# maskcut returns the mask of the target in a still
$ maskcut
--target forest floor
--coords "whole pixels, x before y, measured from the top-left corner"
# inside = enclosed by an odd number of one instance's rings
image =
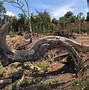
[[[86,65],[86,69],[83,73],[83,75],[76,76],[76,73],[75,73],[67,67],[62,63],[65,58],[64,58],[61,60],[55,59],[55,57],[57,54],[57,52],[66,53],[65,50],[66,49],[59,49],[51,50],[44,55],[44,56],[41,60],[34,62],[25,62],[24,64],[26,68],[23,70],[24,74],[24,78],[20,86],[19,90],[89,90],[89,87],[87,87],[87,89],[77,89],[80,88],[85,88],[87,82],[87,86],[89,86],[88,84],[89,82],[89,52],[80,54],[80,56],[84,59],[85,59],[84,65]],[[0,78],[3,77],[10,77],[12,73],[20,71],[22,71],[21,66],[20,68],[19,63],[15,62],[17,63],[12,63],[12,64],[6,67],[2,67],[1,63],[0,66]],[[24,38],[25,37],[16,35],[17,36],[13,37],[7,36],[7,43],[13,50],[13,48],[18,49],[19,45],[23,44],[25,42],[23,41],[28,42],[24,40]],[[89,45],[89,35],[86,36],[82,35],[77,35],[74,37],[78,38],[76,40],[79,42],[83,43],[81,44],[85,44]],[[0,89],[1,90],[16,90],[16,85],[19,80],[17,80],[11,84],[6,85],[4,88],[5,89]],[[27,49],[33,46],[37,40],[44,36],[39,36],[37,37],[33,37],[33,43],[30,44],[23,48]],[[83,79],[83,78],[87,78],[86,81],[84,80]]]

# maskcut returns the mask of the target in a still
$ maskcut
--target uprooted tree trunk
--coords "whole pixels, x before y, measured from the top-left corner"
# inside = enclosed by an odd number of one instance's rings
[[[16,62],[20,62],[22,63],[28,61],[36,61],[41,59],[41,58],[48,50],[56,48],[60,48],[61,47],[66,49],[68,53],[70,53],[71,56],[77,68],[80,68],[79,63],[80,65],[81,60],[82,60],[79,55],[78,52],[82,52],[81,51],[85,52],[89,51],[89,46],[85,45],[82,45],[82,44],[70,39],[64,37],[58,36],[47,36],[43,38],[42,38],[35,43],[35,45],[27,50],[10,50],[10,49],[6,43],[6,36],[8,31],[9,23],[9,17],[6,17],[5,22],[5,23],[0,30],[0,48],[1,62],[3,66],[7,66],[11,63]]]
[[[70,61],[68,60],[69,62],[67,62],[67,64],[72,62],[70,62],[72,60],[73,63],[77,71],[78,72],[82,67],[82,59],[79,55],[78,52],[88,52],[89,50],[89,46],[87,45],[82,45],[82,44],[70,39],[64,37],[58,36],[47,36],[43,38],[42,38],[36,42],[34,46],[33,46],[27,50],[11,50],[6,43],[6,36],[8,31],[9,25],[9,18],[10,17],[6,16],[5,23],[0,30],[0,57],[1,63],[3,66],[7,66],[11,63],[16,62],[20,62],[22,63],[28,61],[36,61],[41,59],[46,52],[55,48],[62,48],[62,49],[64,48],[67,52],[67,54],[60,55],[59,57],[67,55],[69,55],[69,58],[67,59],[71,59]],[[3,88],[5,85],[13,82],[13,80],[18,79],[18,77],[22,75],[22,73],[20,74],[16,73],[18,74],[13,75],[15,76],[12,75],[12,77],[6,78],[1,79],[0,82],[1,87]],[[19,81],[18,83],[17,88],[19,87],[20,83]],[[16,89],[18,90],[20,89]],[[22,79],[23,81],[23,78]]]

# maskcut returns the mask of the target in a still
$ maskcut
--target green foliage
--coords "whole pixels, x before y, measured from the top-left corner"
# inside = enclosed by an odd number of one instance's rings
[[[79,30],[75,28],[75,29],[70,30],[75,33],[81,34],[82,33],[86,33],[88,31],[85,29],[81,29]]]
[[[69,18],[72,16],[73,16],[73,12],[69,11],[64,15],[64,17]]]
[[[8,72],[8,68],[2,68],[3,71],[2,72],[3,75],[6,76],[7,76]]]
[[[44,33],[48,32],[53,31],[53,26],[51,22],[51,18],[48,12],[46,10],[43,12],[38,12],[38,10],[36,15],[31,14],[31,21],[32,31],[36,33]],[[29,22],[27,17],[25,17],[25,15],[21,13],[18,15],[20,17],[18,18],[12,16],[10,20],[11,24],[9,30],[9,31],[16,32],[23,32],[21,33],[25,32],[28,32],[29,34],[29,29],[28,22]]]
[[[1,61],[0,63],[0,67],[2,67]]]
[[[2,26],[3,22],[3,20],[2,20],[4,16],[4,14],[6,11],[4,5],[3,7],[3,2],[0,0],[0,28]]]
[[[59,19],[59,23],[62,29],[64,29],[67,23],[67,21],[66,17],[60,17]]]
[[[35,67],[36,67],[38,71],[42,73],[47,72],[47,65],[45,63],[41,62],[37,63],[36,62]]]
[[[81,29],[79,30],[83,33],[86,33],[88,31],[85,29]]]
[[[19,45],[19,43],[16,47],[16,50],[26,50],[26,47],[23,45]]]
[[[80,12],[77,16],[77,21],[82,22],[85,20],[85,16],[84,18],[83,13]]]
[[[80,80],[76,80],[73,82],[73,86],[74,90],[85,90],[86,86],[84,82]]]
[[[6,11],[5,10],[5,6],[4,8],[3,3],[4,2],[0,1],[0,20],[4,14]]]
[[[17,82],[14,82],[12,85],[12,90],[16,90],[17,88]]]
[[[83,13],[80,12],[78,15],[74,15],[74,13],[70,11],[69,11],[63,16],[58,19],[60,20],[58,20],[55,18],[51,19],[49,12],[48,13],[45,9],[43,12],[36,11],[36,15],[31,14],[31,16],[30,16],[25,12],[23,10],[25,10],[20,8],[18,8],[22,10],[22,12],[24,13],[19,13],[18,16],[20,17],[16,18],[15,16],[11,16],[10,19],[10,25],[9,32],[15,32],[13,33],[18,32],[25,33],[23,32],[27,33],[26,32],[30,33],[30,29],[31,27],[33,32],[34,33],[48,33],[52,32],[51,33],[55,31],[56,30],[54,26],[60,24],[60,28],[64,30],[66,26],[68,23],[83,22],[85,21],[85,16],[84,18]],[[22,6],[22,8],[25,8],[23,7],[24,5],[26,3],[19,0],[1,0],[4,1],[10,1],[10,3],[15,4],[18,6],[19,4],[20,6],[18,7]],[[3,2],[0,1],[0,11],[0,15],[2,15],[1,13],[4,13],[5,11],[5,9],[3,5]],[[81,33],[79,30],[73,30],[74,32]],[[2,22],[0,22],[0,27],[2,26]],[[29,24],[31,21],[31,26],[30,28]],[[84,30],[81,31],[85,32]]]
[[[31,64],[27,62],[27,63],[24,64],[25,69],[28,69],[29,71]]]
[[[32,80],[30,79],[26,79],[26,81],[25,79],[23,83],[27,84],[27,85],[32,83]]]
[[[89,21],[89,12],[87,12],[87,21]]]
[[[28,70],[24,70],[24,74],[27,76],[31,76],[30,75],[32,72]]]
[[[55,18],[53,18],[52,21],[52,23],[57,24],[58,24],[58,20]]]
[[[63,77],[54,77],[56,78],[51,78],[44,81],[44,84],[55,84],[63,80]]]
[[[81,33],[81,30],[79,30],[75,28],[75,29],[70,30],[75,33],[79,33],[77,34]]]
[[[51,19],[49,13],[45,10],[46,11],[42,12],[37,11],[37,15],[33,16],[35,15],[31,14],[31,18],[32,28],[33,32],[40,33],[44,33],[49,32],[51,27],[50,28],[51,23]]]
[[[68,23],[73,23],[77,22],[77,17],[75,16],[71,16],[70,18],[69,16]]]
[[[19,63],[15,62],[17,63],[12,63],[11,66],[12,67],[16,68],[17,70],[18,66]]]
[[[61,29],[65,29],[66,25],[69,23],[82,22],[86,21],[85,20],[85,18],[83,14],[84,13],[79,13],[78,15],[74,15],[73,13],[69,11],[70,12],[68,12],[63,16],[59,18],[59,23],[61,27]],[[81,33],[77,31],[75,31],[78,33]]]

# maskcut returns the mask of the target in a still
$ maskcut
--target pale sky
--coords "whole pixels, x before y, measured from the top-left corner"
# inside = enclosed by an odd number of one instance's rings
[[[44,11],[46,8],[47,13],[48,11],[50,15],[52,18],[57,18],[57,19],[65,14],[66,12],[71,11],[76,15],[80,12],[83,12],[86,17],[87,9],[88,11],[87,4],[87,0],[27,0],[29,1],[30,13],[31,13],[35,14],[37,9],[40,13],[40,11]],[[7,13],[6,12],[7,15],[18,16],[19,12],[20,14],[21,12],[22,11],[8,3],[5,3],[4,6],[6,7]]]

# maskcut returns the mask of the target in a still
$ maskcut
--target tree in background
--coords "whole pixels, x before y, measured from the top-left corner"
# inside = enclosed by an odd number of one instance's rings
[[[69,11],[64,15],[64,17],[69,18],[72,16],[73,16],[73,12]]]
[[[9,32],[17,32],[18,30],[18,23],[17,25],[18,20],[15,16],[11,16],[10,19],[10,23]]]
[[[87,16],[87,21],[89,21],[89,0],[87,0],[87,5],[88,9]]]
[[[31,14],[31,25],[33,33],[43,33],[52,32],[53,30],[53,23],[51,22],[51,18],[48,12],[47,11],[39,12],[37,11],[36,15]],[[17,18],[13,16],[11,16],[11,23],[10,30],[14,31],[15,32],[20,32],[18,31],[25,32],[29,32],[28,29],[29,28],[28,25],[28,19],[23,15],[25,14],[19,13],[18,17],[19,16],[18,18]]]
[[[51,28],[51,18],[48,12],[46,10],[43,12],[35,11],[38,13],[35,15],[32,14],[31,17],[32,28],[34,32],[39,33],[43,33],[50,32]]]
[[[62,29],[66,29],[65,28],[68,23],[74,23],[75,21],[75,17],[71,11],[68,11],[65,15],[59,18],[59,23]]]
[[[28,31],[30,32],[29,39],[30,37],[30,42],[32,42],[32,31],[31,24],[30,11],[29,7],[28,0],[2,0],[8,2],[9,3],[15,7],[20,9],[22,11],[24,15],[28,20],[28,27],[29,25]],[[20,31],[20,30],[19,29],[19,31]]]
[[[30,11],[29,7],[28,0],[2,0],[5,1],[9,3],[15,7],[20,9],[23,13],[26,18],[28,18],[29,33],[30,31],[32,34],[31,22],[30,15]],[[26,6],[26,7],[25,8],[25,6]]]
[[[79,12],[81,13],[78,13],[77,18],[78,21],[83,22],[85,21],[85,17],[84,17],[83,13]]]
[[[66,23],[72,23],[76,22],[76,17],[73,12],[69,11],[63,16],[66,18]]]
[[[73,12],[69,11],[63,16],[58,19],[60,20],[58,20],[55,18],[51,19],[49,12],[48,13],[45,9],[43,12],[40,12],[36,10],[36,15],[31,14],[31,17],[29,13],[28,15],[27,12],[25,10],[24,8],[23,10],[24,4],[25,6],[24,2],[26,3],[27,0],[26,0],[23,2],[22,2],[23,0],[4,0],[10,3],[16,7],[17,7],[22,10],[23,13],[21,13],[17,16],[19,16],[18,18],[14,17],[11,17],[11,22],[10,31],[17,32],[29,32],[29,27],[31,27],[31,34],[33,30],[34,33],[43,33],[54,32],[56,30],[54,26],[60,26],[62,30],[66,30],[66,26],[67,24],[71,25],[69,24],[78,22],[81,23],[85,21],[85,16],[84,18],[83,13],[79,13],[76,17],[76,14],[75,16]],[[81,25],[83,25],[82,23]],[[28,6],[28,3],[27,4]],[[28,10],[29,12],[29,9]]]
[[[24,15],[24,14],[19,13],[18,16],[19,16],[18,21],[18,27],[20,27],[20,29],[18,28],[19,33],[20,31],[23,32],[24,32],[25,28],[24,29],[25,23],[25,19],[26,19]]]
[[[4,15],[6,11],[4,5],[3,7],[3,3],[4,2],[0,1],[0,20],[1,20],[3,15]]]
[[[83,30],[84,26],[85,18],[83,14],[84,13],[79,12],[81,13],[78,13],[78,15],[74,15],[74,13],[70,11],[68,11],[65,15],[59,18],[59,23],[61,27],[62,30],[71,29],[74,29],[72,30],[80,32],[81,30],[84,31],[86,30]],[[77,29],[82,29],[80,30],[75,30]],[[69,30],[69,31],[70,31],[71,30]]]
[[[52,21],[53,24],[58,24],[58,20],[55,18],[53,18]]]
[[[59,19],[59,23],[62,29],[64,30],[67,23],[67,21],[66,17],[60,17]]]
[[[4,5],[3,7],[3,3],[4,2],[0,1],[0,27],[1,27],[3,23],[3,19],[2,21],[4,15],[6,11]]]
[[[89,12],[87,12],[87,21],[89,21]]]

